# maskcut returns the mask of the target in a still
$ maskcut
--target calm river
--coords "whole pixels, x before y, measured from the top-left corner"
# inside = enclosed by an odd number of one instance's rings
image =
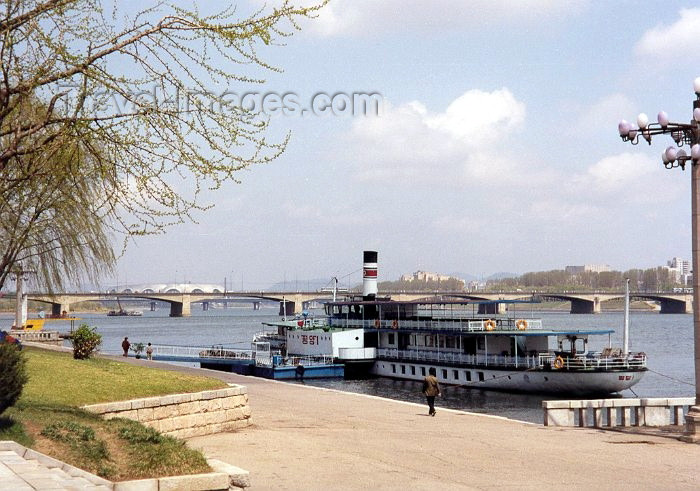
[[[169,309],[163,308],[154,312],[144,311],[143,317],[108,317],[104,314],[80,314],[81,321],[97,328],[103,337],[102,351],[108,353],[121,353],[120,343],[125,335],[132,342],[189,346],[210,346],[214,344],[235,348],[248,349],[253,334],[261,330],[261,321],[279,320],[275,309],[270,308],[254,311],[250,308],[213,309],[204,313],[193,305],[192,316],[187,318],[168,318]],[[630,350],[647,352],[650,370],[639,384],[621,395],[627,397],[690,396],[694,395],[692,316],[687,314],[661,314],[646,312],[631,312]],[[484,390],[453,387],[445,387],[438,406],[491,414],[538,423],[542,421],[541,396],[510,394]],[[419,382],[375,379],[358,381],[330,380],[306,380],[306,384],[420,403],[424,402]],[[528,316],[541,317],[545,328],[588,328],[615,329],[612,345],[621,347],[623,312],[605,313],[592,315],[559,313],[540,313],[527,311]],[[0,314],[0,327],[7,330],[12,323],[10,314]],[[70,328],[64,321],[48,324],[47,329],[57,329],[64,332]],[[598,349],[607,345],[607,336],[601,336],[598,344],[591,343],[591,348]]]

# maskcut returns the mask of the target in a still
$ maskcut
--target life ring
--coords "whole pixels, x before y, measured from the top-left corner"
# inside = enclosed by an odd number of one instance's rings
[[[381,321],[378,319],[377,318],[374,322],[374,324],[375,328],[379,329],[381,326]]]
[[[484,327],[487,331],[491,331],[495,329],[496,327],[496,322],[493,320],[486,320],[484,323]]]
[[[527,320],[523,319],[518,319],[515,324],[518,330],[526,330],[528,326],[528,324]]]
[[[393,320],[391,325],[392,329],[397,329],[398,327],[398,322],[397,320]]]
[[[557,356],[554,361],[553,363],[553,367],[556,369],[560,369],[563,368],[565,363],[563,358],[561,356]]]

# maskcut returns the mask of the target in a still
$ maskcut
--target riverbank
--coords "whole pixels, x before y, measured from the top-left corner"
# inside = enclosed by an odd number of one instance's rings
[[[700,460],[700,445],[686,444],[671,438],[588,429],[552,428],[500,418],[440,408],[439,400],[437,417],[428,417],[426,406],[370,396],[284,383],[208,370],[128,359],[130,363],[148,364],[162,369],[201,373],[247,387],[254,425],[238,431],[188,439],[191,446],[203,450],[208,457],[219,459],[250,471],[253,489],[451,489],[540,488],[544,486],[572,486],[576,488],[604,488],[619,487],[643,489],[657,488],[696,489],[698,472],[696,465]]]

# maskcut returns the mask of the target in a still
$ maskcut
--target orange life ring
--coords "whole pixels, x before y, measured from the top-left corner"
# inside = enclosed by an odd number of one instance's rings
[[[563,358],[561,356],[557,356],[553,363],[553,367],[556,369],[560,369],[564,367],[565,363]]]
[[[484,323],[484,327],[487,331],[491,331],[495,329],[496,327],[496,322],[493,320],[486,320]]]
[[[393,329],[397,329],[398,327],[398,322],[397,320],[393,320],[391,326]]]
[[[526,330],[528,326],[528,324],[527,320],[523,319],[518,319],[515,324],[518,330]]]
[[[377,329],[381,327],[381,321],[378,319],[377,318],[374,322],[375,329],[376,327]]]

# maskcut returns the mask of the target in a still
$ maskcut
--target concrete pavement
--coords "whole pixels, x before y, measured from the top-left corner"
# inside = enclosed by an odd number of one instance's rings
[[[439,399],[437,417],[427,417],[427,406],[219,372],[118,357],[114,360],[204,375],[247,386],[254,425],[238,431],[189,439],[189,444],[204,451],[209,458],[215,458],[250,471],[252,490],[273,489],[494,489],[498,488],[539,489],[544,487],[584,489],[697,489],[700,482],[700,445],[683,443],[673,438],[591,429],[549,427],[440,408]]]
[[[367,396],[227,374],[221,378],[247,386],[252,410],[253,426],[236,432],[189,439],[192,446],[203,450],[206,454],[250,471],[253,489],[493,489],[497,488],[540,489],[544,487],[666,489],[697,489],[700,484],[700,445],[682,443],[674,439],[579,428],[551,428],[494,417],[443,409],[433,418],[426,416],[428,407]]]

